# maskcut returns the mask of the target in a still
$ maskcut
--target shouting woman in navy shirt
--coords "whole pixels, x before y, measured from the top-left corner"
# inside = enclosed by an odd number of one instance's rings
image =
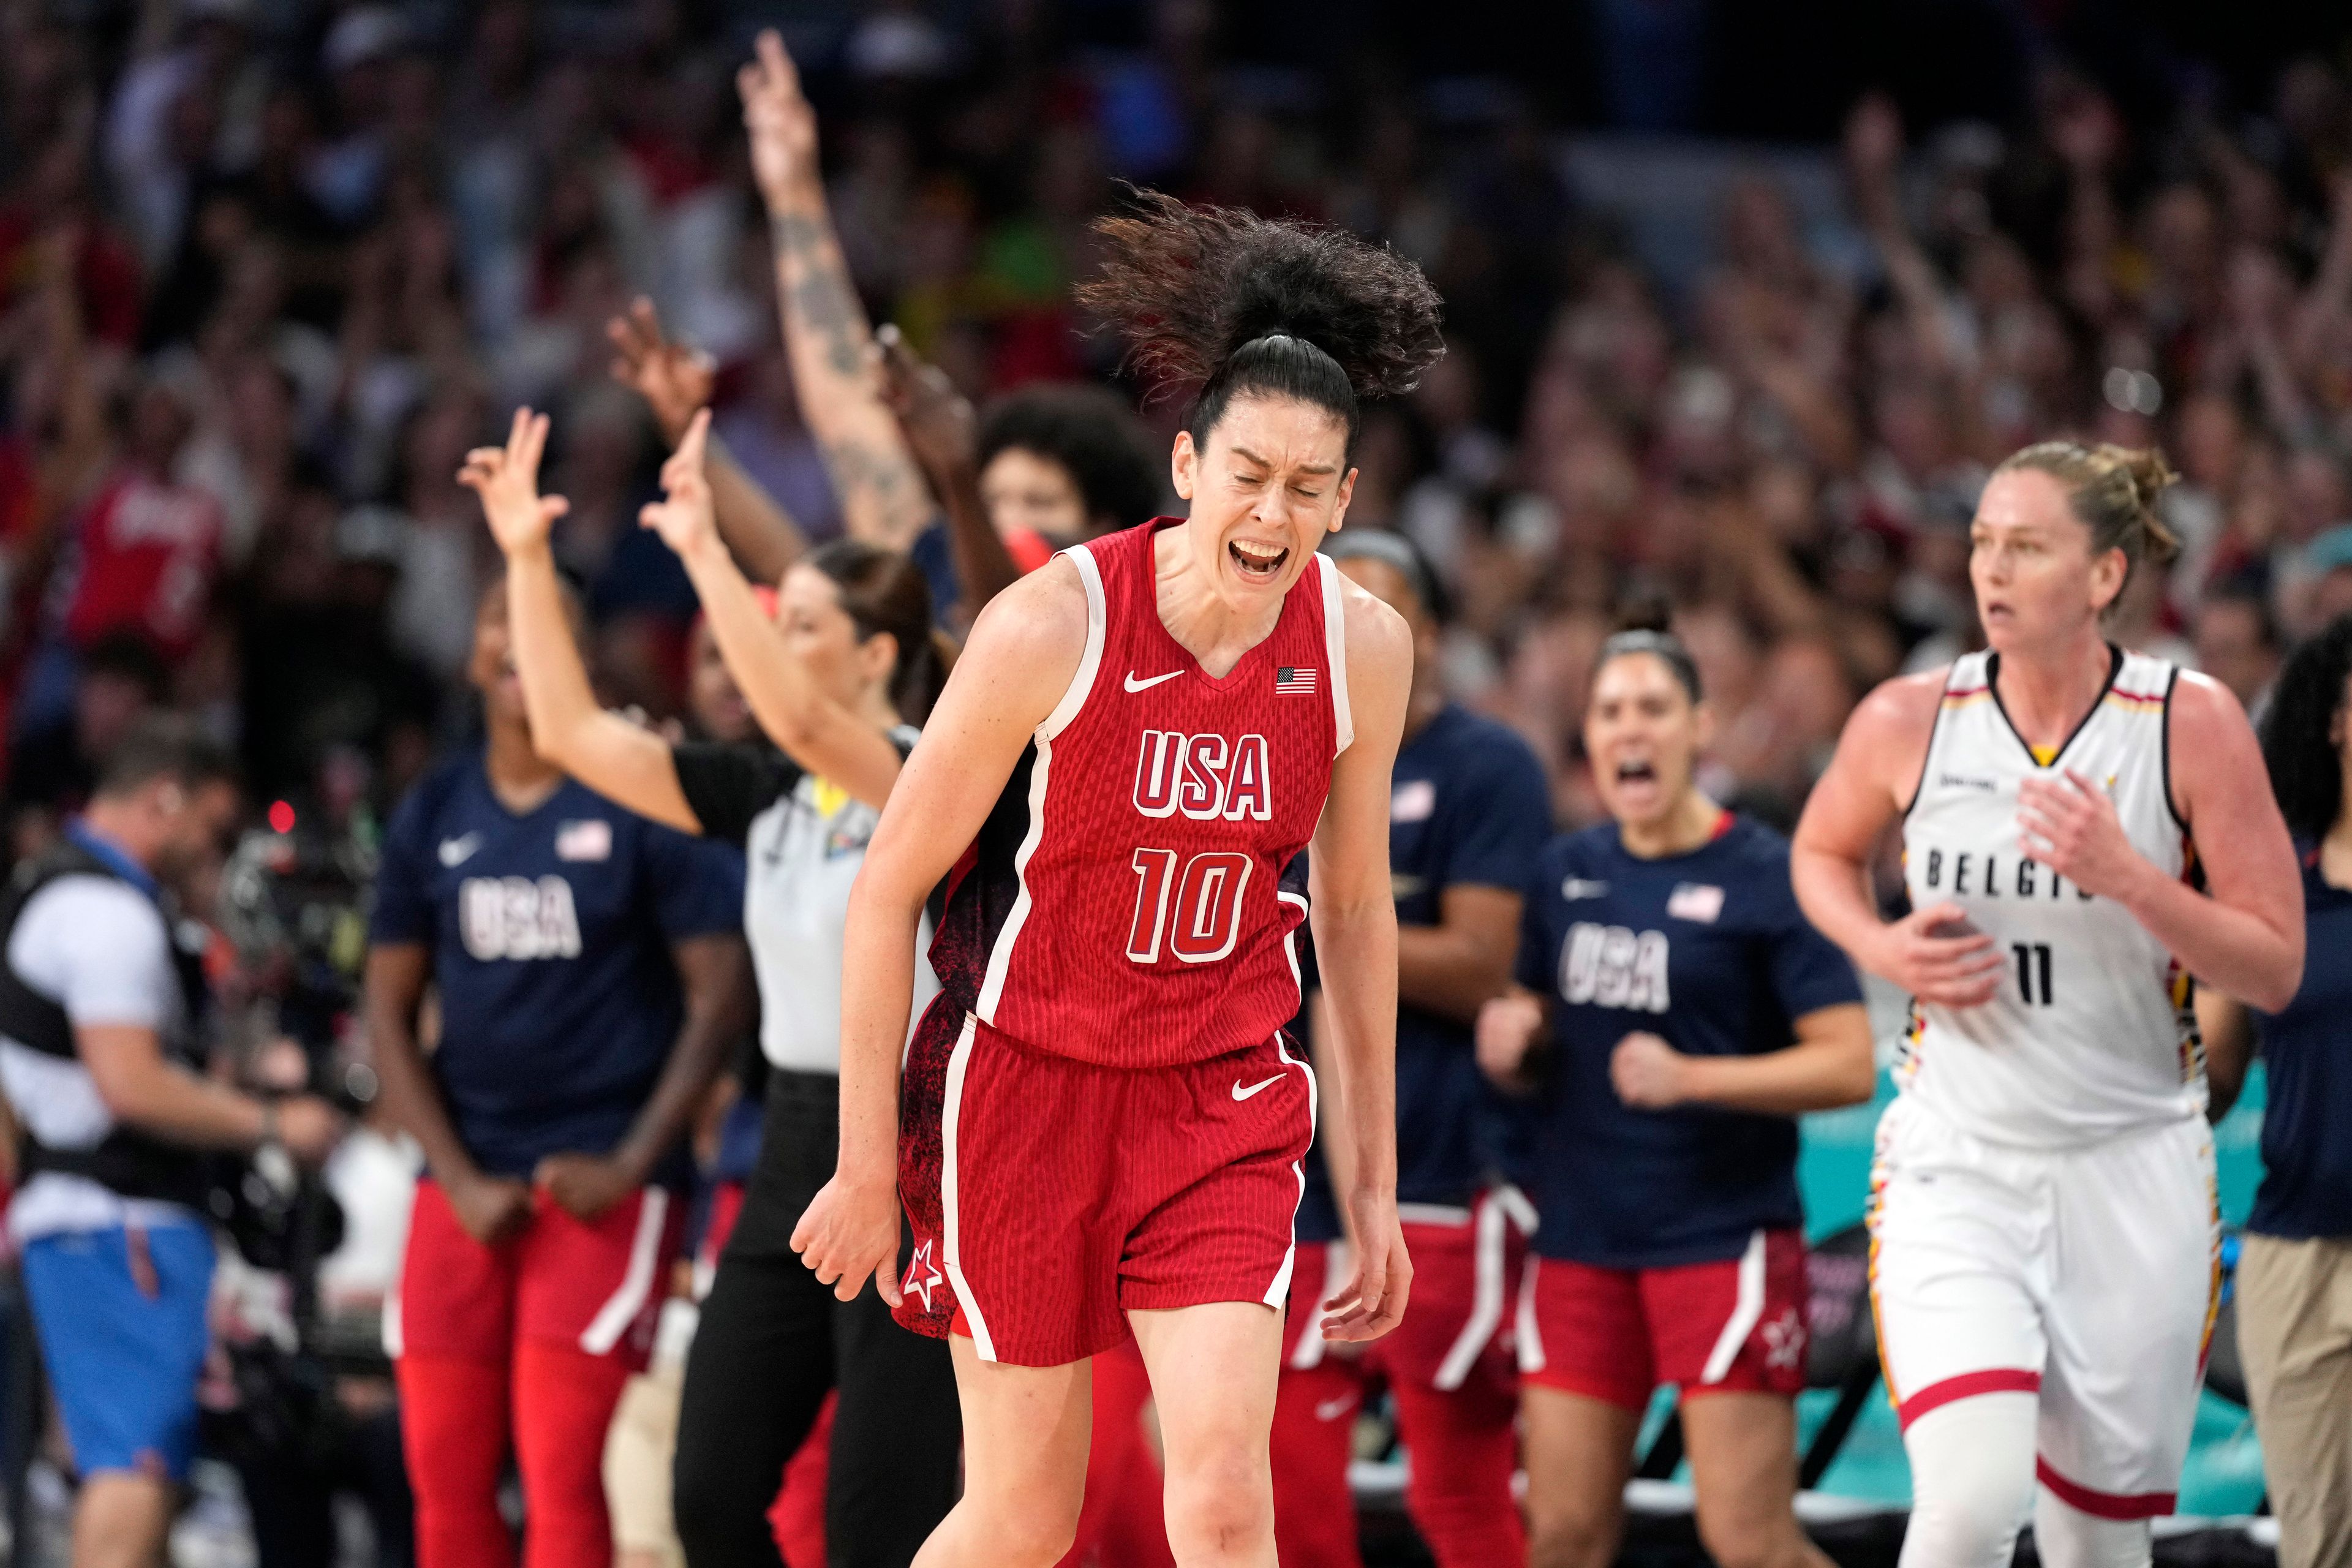
[[[2267,1064],[2267,1099],[2261,1138],[2264,1173],[2249,1221],[2237,1278],[2239,1338],[2270,1491],[2279,1518],[2282,1568],[2352,1562],[2352,805],[2343,785],[2352,757],[2352,620],[2344,617],[2299,648],[2280,676],[2263,728],[2263,750],[2282,813],[2302,852],[2306,963],[2298,993],[2281,1013],[2251,1015],[2244,1005],[2209,990],[2198,997],[2215,1116],[2234,1099],[2256,1044]]]
[[[1655,1385],[1679,1384],[1702,1542],[1725,1568],[1827,1568],[1794,1522],[1794,1395],[1803,1385],[1806,1307],[1795,1114],[1867,1100],[1874,1081],[1869,1032],[1856,974],[1840,952],[1811,928],[1793,900],[1786,840],[1709,800],[1692,782],[1711,724],[1690,655],[1663,629],[1624,630],[1604,643],[1594,673],[1584,738],[1599,793],[1615,821],[1557,839],[1539,859],[1528,889],[1517,990],[1484,1009],[1476,1030],[1480,1063],[1506,1087],[1536,1095],[1541,1120],[1534,1158],[1540,1223],[1518,1327],[1531,1562],[1539,1568],[1599,1568],[1613,1557],[1633,1443]]]

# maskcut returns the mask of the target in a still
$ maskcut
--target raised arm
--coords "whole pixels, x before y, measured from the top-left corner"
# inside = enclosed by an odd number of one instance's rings
[[[840,1143],[836,1173],[812,1203],[792,1236],[804,1263],[844,1300],[853,1299],[870,1275],[885,1299],[897,1305],[898,1075],[908,1035],[914,976],[914,951],[923,906],[933,889],[975,837],[1034,733],[1061,702],[1077,666],[1086,640],[1087,606],[1076,567],[1060,560],[1014,585],[983,611],[880,818],[851,895],[844,940]]]
[[[1310,910],[1338,1097],[1346,1106],[1350,1154],[1334,1165],[1349,1172],[1351,1188],[1339,1194],[1357,1244],[1355,1278],[1325,1305],[1323,1333],[1333,1342],[1374,1340],[1392,1329],[1406,1311],[1412,1272],[1396,1216],[1395,1028],[1398,980],[1398,940],[1389,855],[1391,781],[1412,679],[1412,634],[1400,616],[1351,583],[1341,579],[1352,742],[1334,762],[1329,794],[1310,849]]]
[[[657,531],[682,562],[700,598],[720,653],[757,721],[773,742],[804,768],[839,784],[856,797],[878,808],[887,803],[900,772],[900,755],[887,734],[834,699],[813,678],[787,644],[778,626],[762,612],[748,581],[716,532],[703,465],[709,416],[706,409],[695,415],[682,442],[662,469],[667,500],[645,507],[640,521]]]
[[[961,607],[967,621],[1022,574],[989,518],[980,486],[975,410],[940,368],[916,356],[895,326],[887,324],[877,331],[875,358],[884,394],[945,512],[951,559],[963,596]]]
[[[2181,672],[2170,704],[2168,747],[2175,810],[2189,829],[2207,886],[2204,892],[2165,872],[2132,848],[2107,793],[2071,768],[2056,781],[2028,780],[2021,788],[2021,844],[2030,854],[2093,895],[2116,899],[2197,980],[2266,1011],[2283,1010],[2300,985],[2305,955],[2301,878],[2288,832],[2277,806],[2253,732],[2232,694],[2208,676]]]
[[[773,29],[758,36],[755,58],[738,74],[754,174],[770,214],[785,344],[802,408],[827,464],[851,536],[905,551],[929,522],[932,508],[896,419],[879,395],[868,364],[871,332],[831,221],[818,159],[815,114],[802,90],[796,68]]]
[[[645,397],[667,444],[676,447],[696,412],[710,406],[714,371],[709,356],[667,339],[651,301],[642,298],[607,324],[607,334],[615,350],[613,376]],[[715,433],[709,437],[705,465],[718,531],[748,576],[772,584],[808,550],[806,535],[780,501],[737,464]]]
[[[535,481],[549,427],[548,418],[518,408],[506,446],[470,451],[458,479],[480,495],[489,525],[507,562],[507,590],[512,648],[537,752],[589,787],[645,816],[688,833],[701,827],[678,784],[668,745],[656,735],[598,706],[567,616],[549,541],[551,524],[569,509],[562,497],[541,497]]]
[[[1881,921],[1865,884],[1865,867],[1881,834],[1908,807],[1929,742],[1947,672],[1940,670],[1888,680],[1869,695],[1849,720],[1832,762],[1809,798],[1791,846],[1791,879],[1800,905],[1815,928],[1846,952],[1857,965],[1891,981],[1923,1000],[1953,1006],[1979,1005],[1995,994],[2003,967],[1990,937],[1979,931],[1960,936],[1931,936],[1933,929],[1965,917],[1958,905],[1945,901],[1919,910],[1891,925]]]

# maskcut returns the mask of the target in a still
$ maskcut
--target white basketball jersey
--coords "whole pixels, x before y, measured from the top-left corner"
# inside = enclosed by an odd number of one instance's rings
[[[1952,900],[1993,941],[2005,964],[1999,991],[1988,1004],[1961,1009],[1915,1002],[1906,1058],[1896,1073],[1901,1090],[1983,1141],[2043,1148],[2075,1147],[2120,1131],[2201,1115],[2206,1102],[2203,1069],[2185,973],[2122,905],[2087,894],[2020,851],[2019,783],[2076,772],[2110,795],[2132,846],[2168,876],[2187,875],[2194,851],[2169,799],[2167,715],[2178,670],[2167,660],[2119,653],[2106,690],[2048,763],[2039,761],[2009,720],[1992,687],[1998,655],[1977,653],[1957,660],[1947,680],[1916,796],[1904,821],[1905,878],[1915,909]]]

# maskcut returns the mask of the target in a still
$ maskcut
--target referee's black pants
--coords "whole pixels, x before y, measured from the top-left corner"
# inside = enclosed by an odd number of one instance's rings
[[[761,1156],[701,1315],[686,1369],[674,1468],[675,1522],[690,1568],[777,1568],[782,1561],[766,1520],[787,1462],[809,1432],[829,1390],[840,1392],[832,1433],[826,1513],[827,1568],[903,1568],[956,1499],[961,1428],[957,1393],[947,1344],[899,1328],[870,1283],[851,1303],[839,1302],[789,1247],[791,1230],[836,1164],[839,1084],[830,1076],[777,1071],[768,1079]]]

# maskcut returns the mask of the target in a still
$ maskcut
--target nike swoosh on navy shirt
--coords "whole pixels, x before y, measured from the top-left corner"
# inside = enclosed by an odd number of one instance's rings
[[[469,833],[457,838],[443,840],[438,847],[438,858],[444,868],[453,868],[461,864],[472,856],[480,846],[481,838],[479,833]]]

